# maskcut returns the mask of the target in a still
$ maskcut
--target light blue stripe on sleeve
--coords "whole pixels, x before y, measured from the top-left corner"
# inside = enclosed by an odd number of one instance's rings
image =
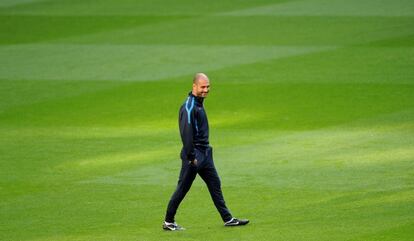
[[[185,107],[187,112],[188,122],[188,124],[191,124],[191,112],[194,106],[194,98],[189,97],[191,96],[189,96],[187,99]],[[191,98],[191,106],[189,108],[188,106],[190,99],[190,98]]]

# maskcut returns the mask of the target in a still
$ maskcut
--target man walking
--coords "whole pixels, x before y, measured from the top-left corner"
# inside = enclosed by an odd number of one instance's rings
[[[174,218],[177,210],[181,202],[190,188],[197,174],[199,174],[206,184],[215,205],[220,214],[225,226],[233,226],[246,225],[250,220],[238,219],[232,216],[225,203],[221,189],[221,183],[213,161],[212,153],[212,149],[209,144],[209,130],[207,116],[202,103],[209,93],[210,85],[208,77],[202,73],[198,73],[194,76],[192,89],[185,102],[181,107],[179,113],[179,125],[180,133],[183,145],[181,152],[182,165],[178,182],[177,187],[168,204],[165,220],[163,224],[163,229],[168,230],[175,231],[184,229],[176,223]]]

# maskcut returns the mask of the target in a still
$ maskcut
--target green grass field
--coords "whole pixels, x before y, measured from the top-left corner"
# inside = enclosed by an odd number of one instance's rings
[[[0,5],[0,240],[9,241],[115,241],[150,240],[311,240],[320,241],[343,240],[414,240],[414,1],[410,0],[275,0],[213,0],[209,1],[111,0],[1,0]],[[188,229],[183,232],[164,232],[161,228],[167,203],[175,187],[180,167],[179,153],[181,146],[177,124],[178,110],[190,89],[193,74],[200,71],[208,74],[213,87],[205,104],[210,124],[210,137],[227,204],[235,216],[250,219],[252,224],[239,228],[225,228],[203,182],[198,178],[180,207],[176,221]]]

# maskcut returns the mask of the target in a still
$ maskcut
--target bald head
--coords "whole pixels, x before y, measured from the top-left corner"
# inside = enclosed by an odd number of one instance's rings
[[[200,81],[198,80],[205,80],[209,81],[209,80],[206,74],[202,73],[196,73],[193,79],[193,83],[196,83]]]
[[[207,97],[208,94],[210,89],[210,84],[209,79],[206,74],[202,73],[196,73],[193,79],[193,86],[192,91],[193,95],[199,97],[203,98]]]

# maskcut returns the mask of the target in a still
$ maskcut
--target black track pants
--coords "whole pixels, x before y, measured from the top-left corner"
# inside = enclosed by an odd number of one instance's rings
[[[177,187],[170,200],[167,209],[165,221],[170,222],[175,222],[174,218],[177,210],[181,202],[190,188],[197,174],[198,173],[207,186],[213,201],[224,222],[229,221],[232,217],[231,213],[226,207],[221,188],[221,183],[212,158],[212,148],[210,147],[204,150],[200,150],[196,149],[197,166],[192,164],[181,155],[182,163],[182,167],[181,169]]]

